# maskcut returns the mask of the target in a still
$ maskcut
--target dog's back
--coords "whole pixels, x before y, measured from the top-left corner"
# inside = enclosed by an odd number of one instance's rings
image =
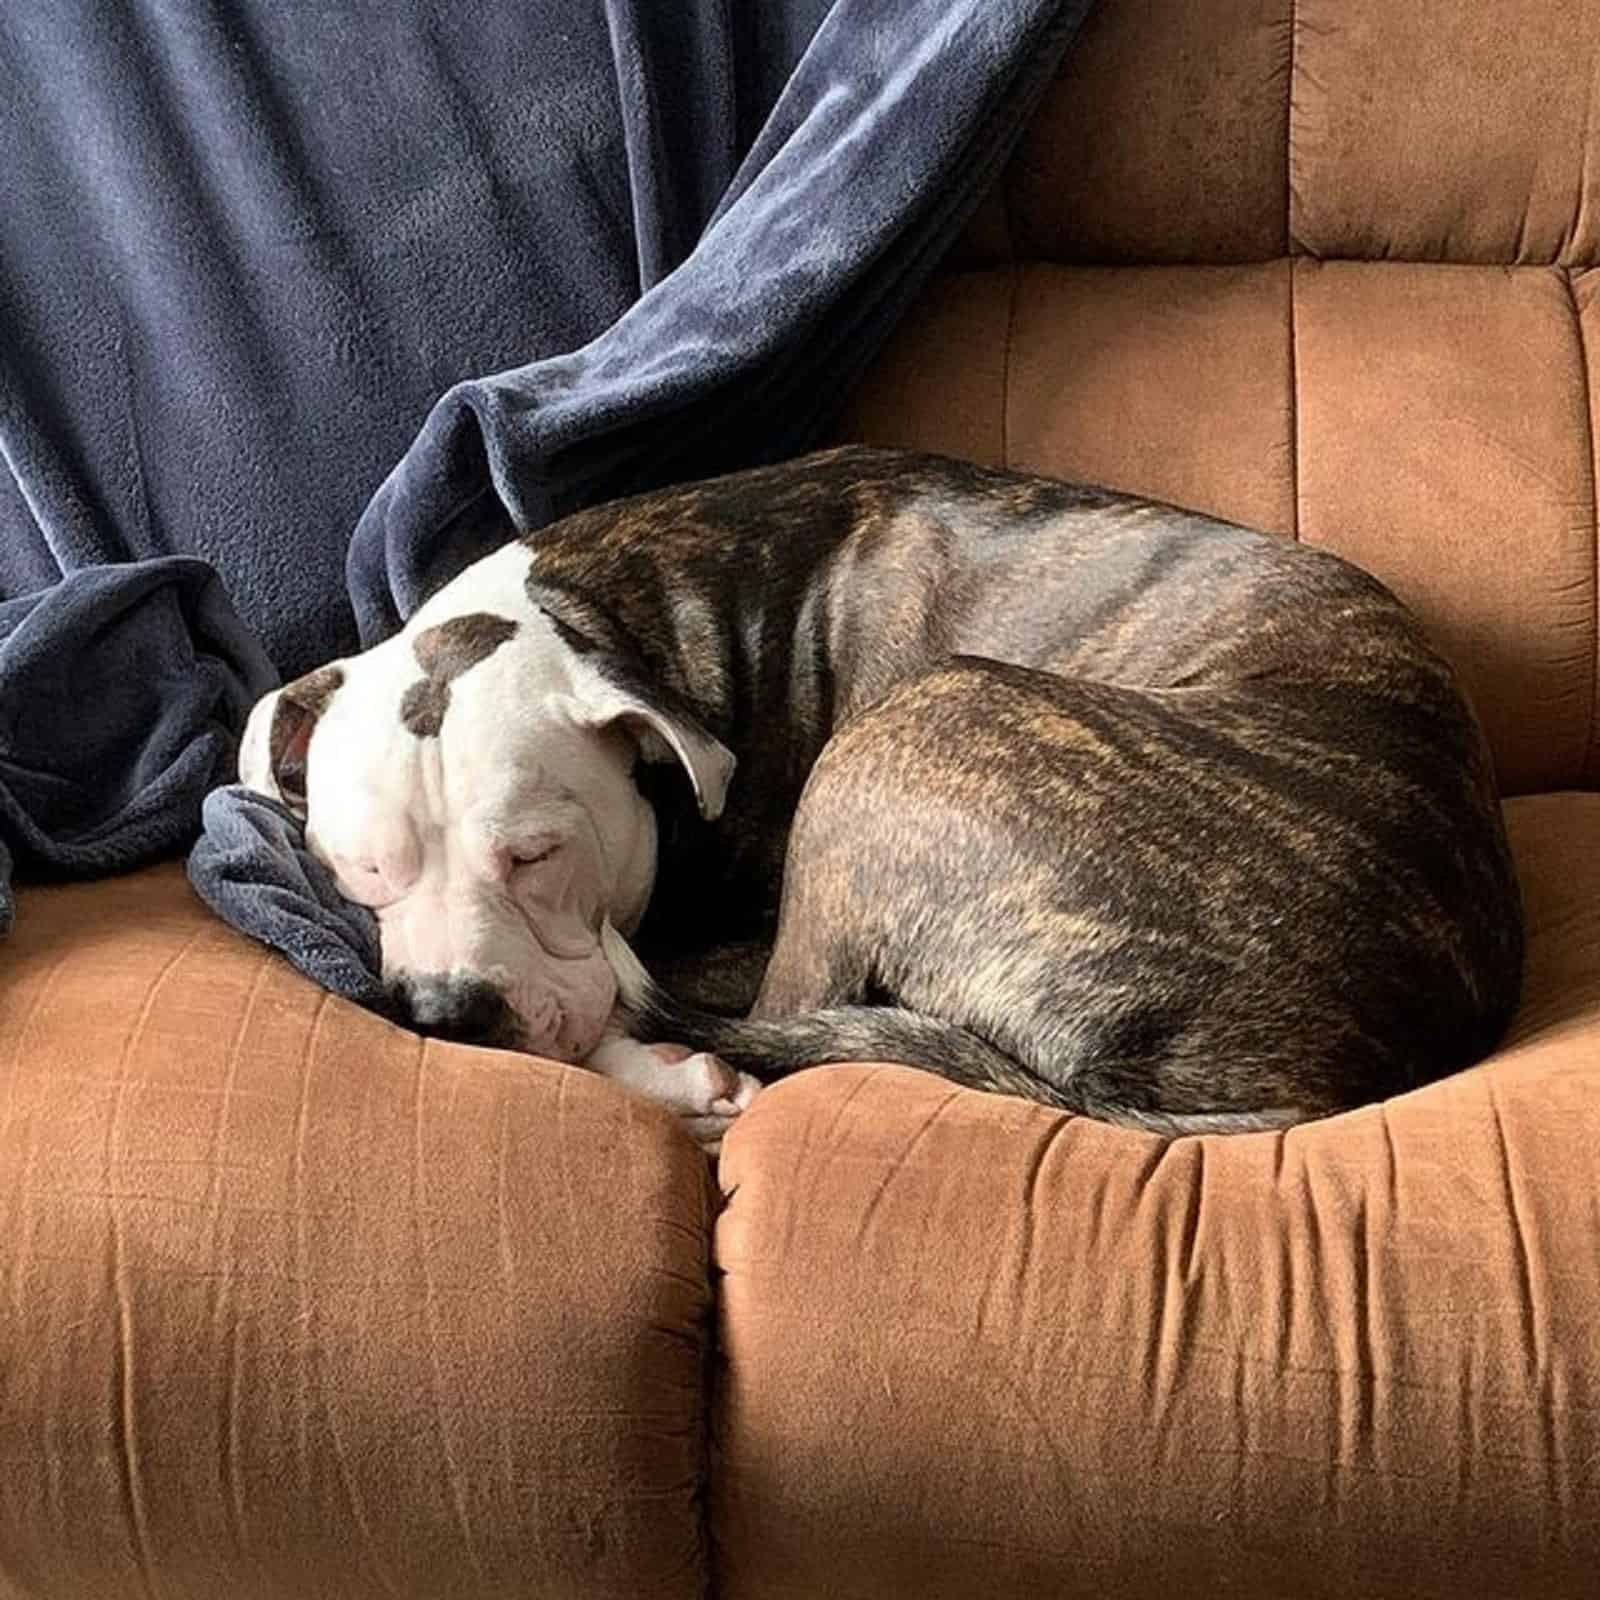
[[[734,1024],[641,996],[651,1027],[710,1049],[761,1077],[828,1060],[893,1058],[1117,1119],[1175,1129],[1280,1124],[1398,1091],[1484,1055],[1507,1024],[1521,981],[1521,911],[1484,738],[1455,678],[1408,611],[1376,580],[1332,556],[1137,499],[924,457],[854,449],[697,487],[695,518],[736,545],[764,538],[763,501],[804,517],[819,546],[803,598],[824,628],[831,701],[808,688],[805,733],[825,741],[793,823],[778,940],[753,1020]]]

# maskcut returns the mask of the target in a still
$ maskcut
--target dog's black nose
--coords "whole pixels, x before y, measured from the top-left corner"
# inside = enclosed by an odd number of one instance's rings
[[[500,991],[481,979],[443,974],[424,974],[405,977],[391,985],[391,992],[402,1015],[417,1032],[463,1043],[512,1047],[521,1033],[516,1014]]]

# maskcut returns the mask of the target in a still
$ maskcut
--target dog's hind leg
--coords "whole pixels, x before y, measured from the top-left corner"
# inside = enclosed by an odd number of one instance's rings
[[[743,1021],[710,1014],[656,985],[617,934],[608,931],[607,952],[619,977],[619,1001],[635,1038],[674,1041],[708,1053],[765,1083],[810,1066],[856,1061],[895,1061],[931,1070],[965,1086],[1018,1095],[1078,1111],[1106,1115],[1109,1108],[1086,1104],[1080,1096],[1042,1079],[958,1021],[900,1007],[880,984],[876,961],[886,914],[898,939],[917,943],[921,932],[907,904],[920,898],[913,886],[899,880],[896,844],[896,831],[875,809],[882,799],[857,752],[873,746],[870,711],[846,738],[829,745],[805,789],[790,838],[777,939],[751,1015]],[[929,885],[931,915],[940,905],[937,885]]]
[[[670,944],[641,953],[651,975],[662,988],[683,998],[698,1009],[724,1015],[747,1015],[756,1001],[772,951],[771,938],[731,941],[698,948]]]
[[[1282,1126],[1348,1103],[1331,1064],[1282,1052],[1284,985],[1264,983],[1247,937],[1263,921],[1272,933],[1272,903],[1261,904],[1261,874],[1213,873],[1200,883],[1196,862],[1253,837],[1235,794],[1258,795],[1250,760],[1225,764],[1226,741],[1154,696],[964,658],[901,685],[834,735],[814,766],[790,831],[776,944],[756,1006],[746,1021],[704,1016],[647,986],[629,1024],[637,1036],[691,1044],[764,1081],[830,1061],[895,1061],[932,1070],[956,1082],[1167,1134]],[[1337,1047],[1342,1016],[1303,980],[1294,999]],[[1204,755],[1211,785],[1173,782],[1173,767]],[[1302,960],[1289,976],[1319,970]]]

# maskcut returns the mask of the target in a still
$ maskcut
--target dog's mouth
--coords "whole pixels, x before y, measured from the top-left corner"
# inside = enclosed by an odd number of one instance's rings
[[[582,1064],[598,1046],[605,1035],[612,1013],[608,1012],[595,1020],[581,1019],[575,1021],[563,1013],[555,1027],[547,1032],[537,1032],[522,1024],[518,1031],[519,1043],[505,1045],[532,1055],[569,1064]]]
[[[571,998],[551,994],[540,986],[532,996],[519,995],[514,987],[507,992],[507,1004],[513,1020],[507,1023],[501,1042],[502,1047],[569,1064],[582,1064],[600,1043],[615,1013],[614,995],[607,1003],[590,1006],[569,1003]]]

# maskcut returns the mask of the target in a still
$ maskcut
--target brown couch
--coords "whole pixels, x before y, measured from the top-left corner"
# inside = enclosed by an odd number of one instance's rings
[[[725,1596],[725,1600],[985,1596],[1540,1597],[1600,1594],[1600,752],[1594,403],[1600,345],[1600,0],[1105,0],[989,206],[855,403],[852,431],[1138,489],[1336,548],[1377,571],[1418,608],[1470,682],[1497,751],[1531,930],[1525,1006],[1493,1062],[1397,1101],[1280,1135],[1161,1142],[889,1067],[808,1072],[761,1098],[711,1173],[665,1115],[581,1071],[417,1039],[323,994],[205,913],[173,865],[101,884],[27,892],[0,970],[0,1596],[5,1600]]]

